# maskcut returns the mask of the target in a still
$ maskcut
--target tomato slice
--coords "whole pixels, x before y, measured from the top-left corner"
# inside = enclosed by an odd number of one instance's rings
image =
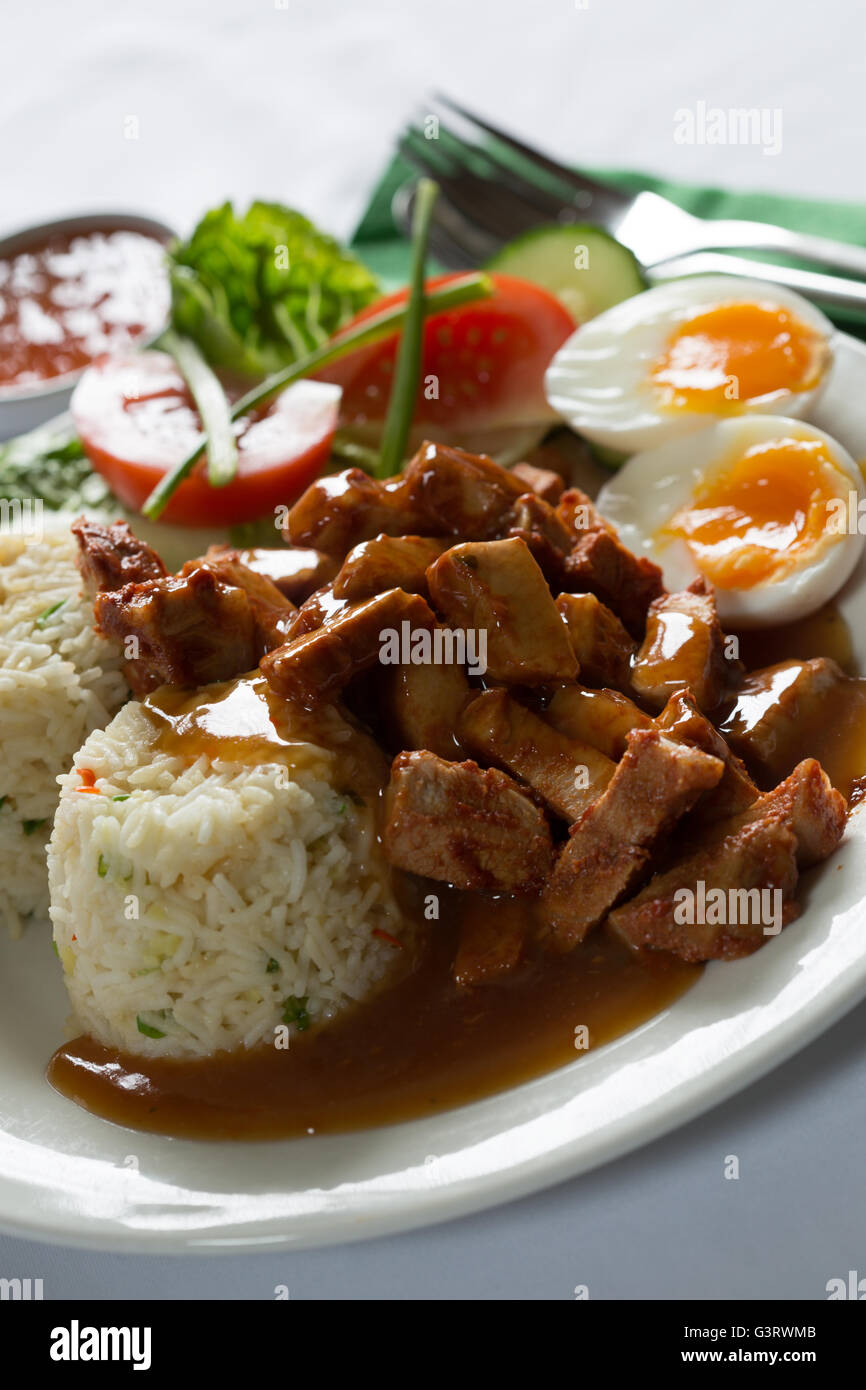
[[[577,326],[558,298],[540,287],[511,276],[492,275],[496,294],[450,312],[430,316],[425,325],[421,379],[415,408],[413,438],[431,437],[458,444],[461,436],[543,423],[557,418],[546,401],[543,377],[552,357]],[[318,379],[339,385],[343,391],[340,413],[340,426],[363,437],[376,435],[387,410],[398,339],[397,335],[359,350],[318,373]],[[354,324],[405,300],[408,292],[404,289],[375,303],[356,317]],[[443,285],[458,277],[446,275],[429,280],[428,287]]]
[[[189,453],[201,431],[200,417],[174,360],[164,353],[153,350],[101,358],[84,373],[72,397],[71,410],[87,456],[121,502],[137,512],[161,478]],[[323,382],[302,380],[284,391],[272,404],[236,422],[239,455],[237,476],[226,487],[214,488],[207,481],[205,461],[200,461],[172,498],[161,520],[194,527],[226,526],[264,517],[278,506],[291,503],[326,465],[338,417],[339,389]]]

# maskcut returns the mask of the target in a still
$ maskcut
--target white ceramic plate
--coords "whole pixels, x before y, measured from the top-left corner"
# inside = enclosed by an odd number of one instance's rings
[[[43,1078],[44,1063],[62,1037],[66,1003],[47,933],[32,929],[21,943],[0,942],[0,1225],[12,1233],[75,1245],[149,1252],[272,1250],[332,1243],[392,1232],[464,1214],[585,1171],[675,1127],[746,1085],[802,1047],[866,995],[866,811],[859,811],[835,856],[804,880],[802,917],[753,957],[733,964],[711,965],[691,991],[641,1028],[554,1073],[481,1102],[424,1120],[355,1134],[256,1145],[202,1144],[142,1135],[101,1122],[55,1094]],[[866,457],[866,348],[843,338],[837,367],[815,420],[860,459]],[[866,565],[861,565],[840,603],[854,634],[859,668],[866,671]]]

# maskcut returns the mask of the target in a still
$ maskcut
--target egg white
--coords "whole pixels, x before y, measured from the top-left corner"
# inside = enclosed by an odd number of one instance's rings
[[[717,275],[692,277],[663,284],[624,301],[579,328],[556,353],[546,373],[545,383],[548,401],[575,431],[594,443],[626,455],[705,428],[710,420],[765,412],[802,418],[816,401],[830,373],[835,329],[817,308],[791,290],[754,279]],[[722,417],[684,408],[666,409],[651,378],[652,369],[678,326],[703,313],[728,303],[770,303],[788,310],[825,340],[827,358],[815,387],[797,392],[785,389],[738,403]]]
[[[596,502],[602,514],[616,526],[623,544],[638,555],[645,555],[661,567],[668,590],[682,590],[701,573],[684,539],[663,537],[659,533],[713,476],[725,471],[753,445],[784,438],[820,441],[842,477],[840,497],[856,490],[858,504],[866,495],[862,473],[847,451],[827,433],[791,417],[743,416],[709,425],[701,431],[634,455],[603,487]],[[812,558],[804,556],[800,564],[783,576],[748,588],[715,590],[722,623],[742,628],[770,626],[802,619],[830,600],[851,575],[862,553],[865,537],[858,532],[833,536]]]

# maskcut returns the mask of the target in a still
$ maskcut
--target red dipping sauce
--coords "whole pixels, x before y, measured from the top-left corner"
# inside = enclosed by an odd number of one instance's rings
[[[153,338],[163,327],[168,319],[170,292],[164,261],[164,242],[158,236],[120,225],[101,226],[96,218],[93,225],[57,232],[35,230],[32,241],[25,235],[10,240],[14,249],[0,254],[0,394],[25,391],[84,368],[98,355],[125,348],[139,339]]]

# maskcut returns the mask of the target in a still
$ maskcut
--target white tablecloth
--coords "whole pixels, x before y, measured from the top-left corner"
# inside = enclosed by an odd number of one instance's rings
[[[225,198],[273,197],[295,204],[339,234],[350,232],[401,124],[433,86],[445,89],[566,158],[639,168],[706,183],[863,199],[863,14],[857,0],[730,0],[722,7],[675,0],[372,0],[75,0],[28,0],[4,6],[0,98],[0,231],[71,211],[104,207],[146,211],[186,231],[205,207]],[[85,1254],[0,1238],[0,1277],[43,1277],[46,1297],[270,1299],[277,1284],[288,1284],[292,1298],[571,1298],[576,1284],[588,1284],[591,1298],[822,1298],[827,1280],[866,1262],[866,1211],[862,1198],[866,1072],[866,1009],[862,1007],[791,1063],[701,1120],[602,1171],[517,1204],[429,1231],[321,1253],[180,1260]],[[679,111],[696,111],[761,108],[776,135],[757,144],[678,143]],[[740,1156],[740,1180],[726,1182],[722,1168],[728,1154]]]

